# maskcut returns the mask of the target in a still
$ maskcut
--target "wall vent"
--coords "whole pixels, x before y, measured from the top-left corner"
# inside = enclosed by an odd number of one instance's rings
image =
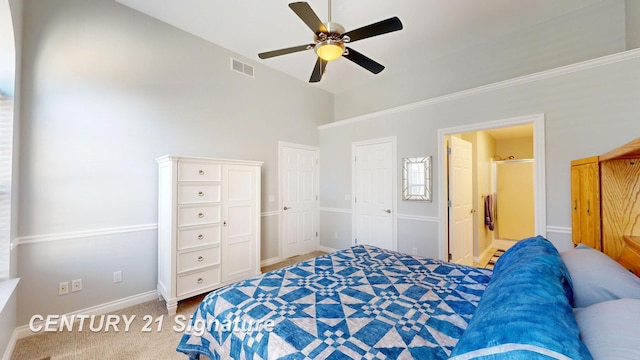
[[[250,65],[233,58],[231,58],[231,68],[232,70],[243,74],[252,78],[254,77],[254,67]]]

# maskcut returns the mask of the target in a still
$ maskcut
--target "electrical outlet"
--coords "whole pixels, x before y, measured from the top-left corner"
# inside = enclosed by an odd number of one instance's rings
[[[82,279],[74,279],[76,280],[72,280],[71,287],[71,291],[73,292],[77,292],[82,290]]]
[[[69,293],[69,283],[67,282],[60,282],[59,285],[59,295],[65,295]]]
[[[418,253],[417,248],[413,247],[415,248],[412,248],[412,255],[418,255]]]
[[[113,274],[113,282],[116,283],[122,282],[122,271],[115,271]]]

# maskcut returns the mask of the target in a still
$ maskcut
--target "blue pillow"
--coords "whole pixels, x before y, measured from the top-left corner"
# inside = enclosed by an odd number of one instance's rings
[[[581,331],[581,337],[594,357],[599,360],[640,359],[640,341],[638,341],[638,330],[640,326],[640,300],[628,298],[612,300],[597,303],[588,307],[574,309],[574,316]]]
[[[541,236],[537,236],[520,241],[501,256],[495,266],[493,275],[468,326],[451,353],[451,359],[592,359],[588,350],[579,337],[579,330],[572,314],[570,299],[572,295],[570,276],[558,252],[552,244]]]
[[[584,245],[578,245],[578,247],[561,253],[561,257],[569,271],[573,282],[574,300],[571,304],[575,307],[586,307],[600,302],[624,298],[640,299],[640,279],[608,256],[601,252]]]

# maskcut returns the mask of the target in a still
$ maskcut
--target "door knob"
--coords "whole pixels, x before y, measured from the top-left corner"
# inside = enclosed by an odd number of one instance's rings
[[[291,207],[289,207],[285,206],[284,209],[285,211],[291,209]]]
[[[382,210],[382,211],[387,213],[391,213],[391,209],[385,209],[387,210]]]

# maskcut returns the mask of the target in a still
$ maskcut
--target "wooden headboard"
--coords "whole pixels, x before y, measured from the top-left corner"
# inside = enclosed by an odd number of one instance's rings
[[[617,259],[620,264],[634,273],[640,277],[640,236],[623,236],[624,242],[624,246],[621,251]]]

